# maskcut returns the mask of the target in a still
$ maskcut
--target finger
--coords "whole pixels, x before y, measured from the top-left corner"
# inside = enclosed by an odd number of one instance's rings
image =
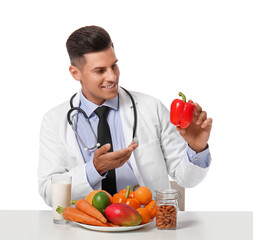
[[[103,156],[103,161],[110,161],[110,167],[109,169],[117,168],[121,166],[130,158],[131,154],[131,152],[126,154],[116,157],[118,158],[113,157],[113,153],[109,153]]]
[[[205,120],[201,126],[203,128],[207,127],[207,126],[211,127],[212,126],[212,122],[213,122],[212,118],[209,118]]]
[[[132,145],[137,144],[133,141],[127,146],[129,147],[134,146]]]
[[[109,152],[96,157],[94,155],[94,161],[93,159],[94,165],[98,162],[96,161],[98,161],[100,165],[99,165],[102,169],[101,172],[103,173],[111,169],[117,168],[123,165],[125,161],[126,161],[130,158],[131,154],[131,152],[123,155],[121,155],[119,157],[118,152],[120,151],[115,151],[117,152]],[[115,155],[118,155],[117,159],[116,157],[115,159]],[[122,154],[122,152],[120,153]],[[102,163],[102,167],[101,166]]]
[[[133,151],[126,151],[128,152],[123,152],[119,155],[114,158],[116,161],[121,161],[126,158],[129,158],[131,156],[132,152]]]
[[[125,148],[125,149],[120,150],[113,152],[108,152],[110,153],[105,152],[105,151],[100,154],[100,152],[98,152],[99,155],[95,155],[95,157],[101,156],[101,157],[103,157],[103,161],[108,162],[106,161],[110,161],[113,165],[113,161],[120,162],[124,159],[126,158],[127,160],[131,155],[132,151],[138,146],[137,144],[133,144],[133,146]],[[106,154],[102,156],[101,155],[103,154],[103,153],[107,153]],[[96,154],[96,150],[97,151],[96,149],[95,154]],[[113,167],[112,165],[111,167]]]
[[[138,146],[139,145],[134,142],[131,142],[128,147],[128,148],[132,148],[130,149],[135,150]]]
[[[197,125],[201,125],[207,118],[207,113],[204,111],[202,111],[199,115],[196,123]]]
[[[131,154],[133,150],[133,149],[128,147],[114,152],[110,152],[107,154],[105,155],[110,159],[120,159],[122,157],[126,156],[127,154]]]
[[[110,150],[111,146],[109,143],[107,144],[106,144],[102,146],[96,150],[95,150],[94,154],[97,158],[98,157],[106,153]]]
[[[202,108],[201,107],[198,103],[194,103],[195,107],[195,115],[198,115],[201,111],[202,113]]]
[[[177,126],[176,128],[178,131],[182,136],[185,135],[186,131],[186,129],[182,128],[181,128]]]
[[[129,159],[131,155],[131,152],[130,154],[123,157],[117,161],[118,165],[118,167],[119,167],[125,164]]]

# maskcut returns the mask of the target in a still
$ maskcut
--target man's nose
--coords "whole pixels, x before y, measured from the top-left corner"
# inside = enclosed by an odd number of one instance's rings
[[[112,69],[110,69],[107,71],[106,80],[114,82],[117,80],[117,77],[115,73]]]

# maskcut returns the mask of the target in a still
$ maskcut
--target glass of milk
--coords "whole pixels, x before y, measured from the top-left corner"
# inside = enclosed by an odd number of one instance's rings
[[[63,217],[62,215],[56,212],[57,207],[60,206],[64,208],[70,206],[71,196],[71,186],[72,178],[70,175],[58,174],[53,176],[52,176],[51,180],[52,184],[52,196],[53,216],[53,222],[57,224],[63,224],[67,222]]]

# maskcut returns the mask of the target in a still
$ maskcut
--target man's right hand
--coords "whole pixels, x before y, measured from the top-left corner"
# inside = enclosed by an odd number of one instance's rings
[[[111,146],[110,144],[106,144],[101,147],[94,152],[93,164],[100,175],[101,175],[108,171],[108,170],[117,168],[122,166],[130,157],[134,149],[135,150],[138,146],[139,145],[133,142],[127,147],[127,148],[113,152],[107,152],[110,150]]]

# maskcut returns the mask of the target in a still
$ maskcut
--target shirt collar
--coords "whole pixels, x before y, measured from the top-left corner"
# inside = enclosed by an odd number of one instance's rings
[[[88,117],[90,117],[92,114],[99,106],[94,103],[90,101],[83,95],[82,90],[81,92],[80,103],[79,107],[84,110]],[[111,99],[105,101],[101,106],[107,106],[117,111],[119,106],[119,99],[118,94],[117,96]]]

